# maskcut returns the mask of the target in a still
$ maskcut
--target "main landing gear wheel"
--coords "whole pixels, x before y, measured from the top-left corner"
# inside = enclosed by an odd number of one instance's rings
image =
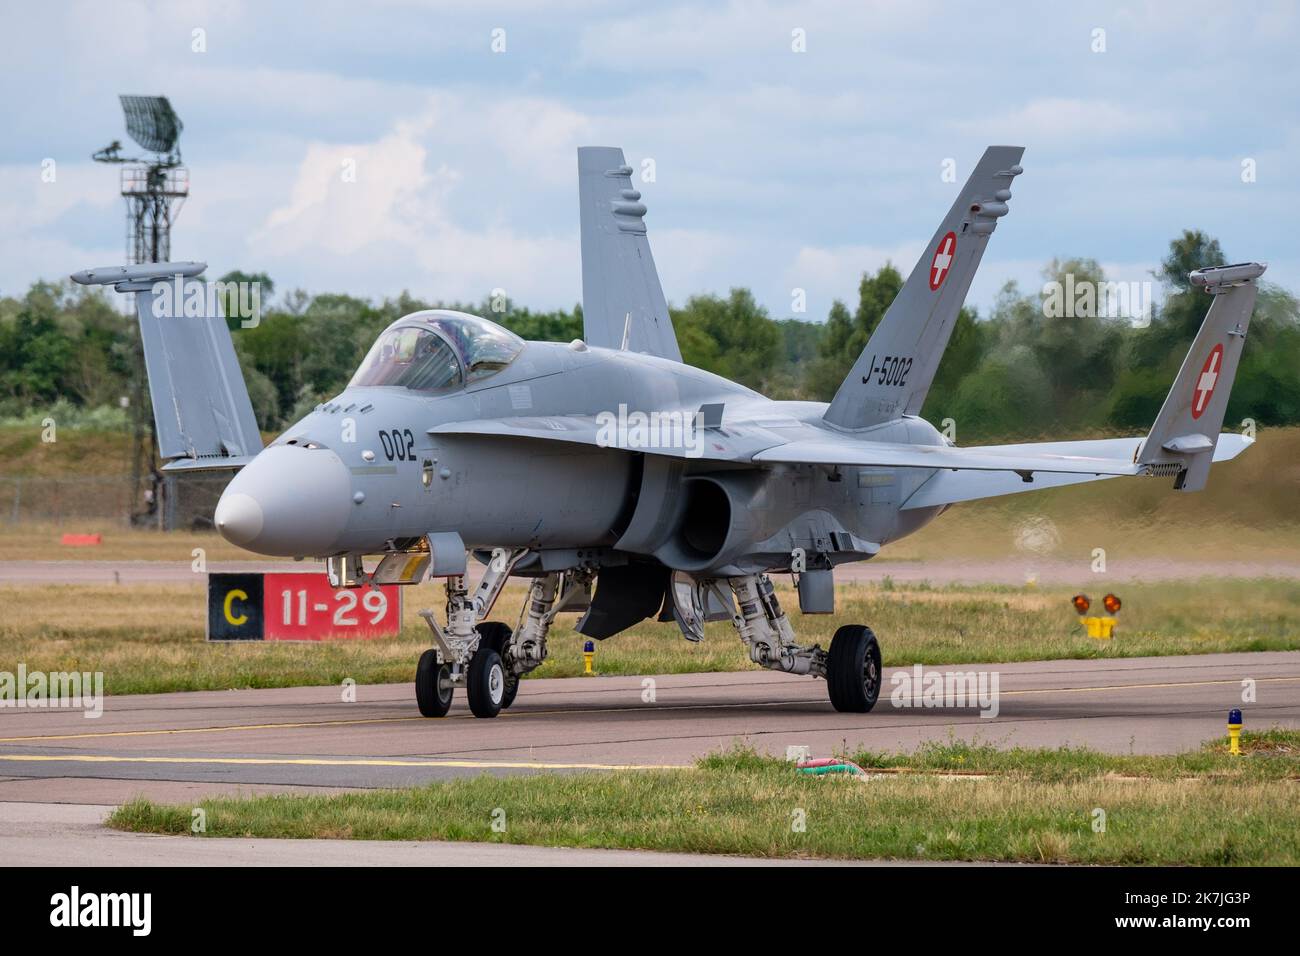
[[[506,624],[499,622],[485,622],[478,625],[477,629],[481,636],[480,647],[491,647],[502,659],[504,665],[505,649],[512,636],[512,629]],[[501,709],[509,708],[517,696],[520,680],[519,675],[511,673],[506,668],[505,679],[505,688],[501,704]]]
[[[449,666],[438,661],[437,652],[431,648],[423,652],[418,663],[415,683],[418,708],[422,716],[432,718],[445,716],[450,708],[455,686],[451,683]]]
[[[470,709],[477,718],[495,718],[502,708],[505,694],[506,678],[504,667],[500,656],[494,649],[480,645],[469,665],[466,681],[466,688]]]
[[[865,713],[870,711],[877,701],[880,692],[882,676],[881,655],[878,643],[870,628],[858,625],[847,625],[838,629],[831,642],[827,664],[827,682],[830,700],[837,711]]]

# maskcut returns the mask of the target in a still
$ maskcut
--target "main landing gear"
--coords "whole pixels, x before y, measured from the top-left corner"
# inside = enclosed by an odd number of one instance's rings
[[[823,677],[827,680],[831,703],[838,711],[864,713],[870,711],[878,700],[882,679],[881,655],[878,643],[870,628],[856,624],[840,627],[833,637],[829,652],[817,645],[807,646],[797,642],[791,625],[780,605],[771,582],[764,573],[728,579],[737,607],[733,622],[753,661],[772,670]]]
[[[517,630],[501,622],[485,621],[514,566],[526,555],[526,548],[494,557],[471,597],[462,574],[446,578],[447,624],[442,626],[431,609],[418,612],[431,630],[435,646],[423,652],[417,667],[416,696],[420,713],[426,717],[443,717],[448,713],[456,686],[464,686],[472,714],[482,718],[495,717],[515,701],[521,676],[540,665],[547,656],[546,637],[557,612],[590,594],[592,574],[578,571],[549,573],[534,579]]]

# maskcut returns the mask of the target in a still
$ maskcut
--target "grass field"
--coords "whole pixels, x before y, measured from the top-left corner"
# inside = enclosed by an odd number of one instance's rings
[[[1069,603],[1072,590],[1059,588],[894,586],[889,583],[841,586],[835,615],[794,617],[800,637],[827,646],[837,626],[867,621],[880,636],[886,665],[932,664],[1300,649],[1300,580],[1166,582],[1125,588],[1117,638],[1105,643],[1086,637]],[[405,592],[402,633],[396,638],[311,645],[275,643],[206,644],[204,640],[205,592],[199,582],[189,585],[0,587],[0,670],[14,671],[20,661],[33,671],[103,671],[107,693],[121,694],[189,690],[336,684],[349,677],[360,683],[411,681],[419,652],[431,642],[416,609],[438,602],[439,590],[425,585]],[[597,646],[596,669],[601,674],[645,674],[739,670],[752,668],[730,623],[710,624],[700,645],[684,642],[674,625],[646,622]],[[574,676],[582,672],[582,638],[571,629],[577,617],[563,614],[551,632],[551,657],[534,675],[541,677]],[[515,624],[525,592],[519,586],[506,589],[491,617]],[[778,591],[786,608],[797,607],[793,592],[784,584]]]
[[[882,771],[867,779],[800,776],[789,764],[742,750],[707,757],[691,770],[504,777],[484,775],[416,788],[325,796],[278,796],[206,799],[206,836],[485,841],[556,846],[625,848],[770,857],[870,858],[1160,865],[1300,865],[1300,733],[1276,730],[1244,736],[1246,755],[1233,758],[1217,740],[1198,753],[1159,757],[1111,756],[1085,750],[1010,750],[956,743],[929,746],[911,755],[857,754],[859,764]],[[190,834],[192,807],[158,805],[139,798],[114,811],[108,825],[137,832]]]

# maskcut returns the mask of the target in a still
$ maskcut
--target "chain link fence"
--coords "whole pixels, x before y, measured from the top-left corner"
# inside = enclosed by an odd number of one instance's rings
[[[212,527],[212,516],[221,493],[234,475],[233,470],[192,475],[165,475],[156,481],[146,481],[142,493],[134,494],[132,476],[70,477],[0,476],[0,520],[12,525],[27,523],[61,524],[87,519],[107,519],[135,525],[170,530],[204,529]]]

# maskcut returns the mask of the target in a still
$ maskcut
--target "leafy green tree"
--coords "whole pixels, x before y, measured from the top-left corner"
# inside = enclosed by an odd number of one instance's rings
[[[712,295],[691,296],[683,309],[672,310],[672,317],[685,361],[699,366],[756,389],[762,389],[772,374],[782,354],[782,336],[776,325],[747,289],[734,288],[725,299]]]

